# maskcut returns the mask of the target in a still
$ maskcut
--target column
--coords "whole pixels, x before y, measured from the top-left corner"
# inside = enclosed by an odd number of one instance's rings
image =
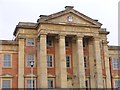
[[[109,43],[107,41],[103,41],[103,45],[104,53],[105,67],[106,75],[106,88],[111,88],[111,80],[110,73],[110,69],[109,64],[110,66],[109,62],[108,49],[107,43]]]
[[[83,46],[83,37],[81,36],[77,36],[77,40],[76,43],[77,51],[76,49],[77,53],[76,51],[77,59],[77,71],[78,69],[77,74],[79,82],[79,84],[78,88],[85,88],[85,72],[84,63],[84,59]]]
[[[24,39],[19,39],[19,46],[18,59],[18,88],[24,88],[24,46],[25,44],[24,41],[25,43]]]
[[[59,45],[58,43],[59,47],[59,78],[60,84],[60,88],[67,88],[67,74],[66,61],[66,54],[65,41],[65,35],[60,35],[59,38]]]
[[[42,34],[41,36],[40,34],[40,45],[39,56],[37,66],[38,77],[37,80],[37,87],[40,88],[47,88],[48,87],[47,82],[47,59],[46,56],[47,56],[46,52],[47,54],[46,49],[46,34]]]
[[[96,88],[103,88],[103,81],[102,68],[101,59],[100,48],[99,37],[94,37],[94,45],[95,59],[96,66],[95,69],[97,70],[95,70],[96,84]]]
[[[90,87],[92,88],[96,88],[95,85],[96,87],[95,78],[95,69],[93,68],[95,68],[94,64],[95,66],[94,59],[94,52],[93,43],[93,39],[89,39],[89,44],[88,45],[89,51],[88,49],[89,55],[89,62],[90,76]]]

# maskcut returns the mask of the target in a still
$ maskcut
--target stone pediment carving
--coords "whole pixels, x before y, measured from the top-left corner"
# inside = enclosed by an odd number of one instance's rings
[[[0,77],[5,78],[13,78],[13,76],[9,74],[3,74],[1,75],[0,76]]]
[[[74,10],[72,6],[67,6],[65,7],[66,9],[65,10],[52,14],[47,16],[45,15],[40,15],[40,19],[38,19],[38,22],[55,23],[60,24],[78,24],[76,25],[80,24],[83,25],[81,24],[86,25],[94,25],[100,27],[102,24],[98,22],[98,21],[91,18],[75,10]]]

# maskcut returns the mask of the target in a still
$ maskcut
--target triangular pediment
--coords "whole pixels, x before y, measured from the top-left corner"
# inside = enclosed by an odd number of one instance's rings
[[[41,15],[41,19],[40,17],[39,21],[45,22],[43,21],[52,23],[53,22],[54,23],[65,24],[69,23],[68,24],[70,23],[77,24],[92,25],[99,26],[99,28],[102,24],[98,22],[98,21],[91,18],[75,10],[71,8],[70,9],[66,9],[62,11],[55,13],[47,16],[43,15],[45,16]]]

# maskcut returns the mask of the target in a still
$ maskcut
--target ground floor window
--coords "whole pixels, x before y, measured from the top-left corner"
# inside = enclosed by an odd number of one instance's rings
[[[48,79],[48,88],[55,88],[54,85],[54,79]]]
[[[2,89],[4,89],[8,88],[8,89],[12,88],[11,85],[11,80],[2,80]]]
[[[115,80],[115,88],[120,88],[120,80]]]
[[[35,88],[35,80],[27,79],[26,82],[26,88]]]

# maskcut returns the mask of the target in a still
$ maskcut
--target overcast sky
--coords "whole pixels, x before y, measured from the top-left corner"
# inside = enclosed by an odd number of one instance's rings
[[[39,17],[39,15],[47,15],[58,12],[59,11],[64,10],[64,7],[67,6],[74,6],[74,9],[94,19],[98,19],[100,23],[104,24],[102,26],[103,28],[107,28],[107,31],[111,32],[110,33],[108,36],[109,45],[117,45],[118,43],[118,1],[120,0],[0,0],[0,40],[12,40],[13,38],[13,33],[18,22],[36,22]]]

